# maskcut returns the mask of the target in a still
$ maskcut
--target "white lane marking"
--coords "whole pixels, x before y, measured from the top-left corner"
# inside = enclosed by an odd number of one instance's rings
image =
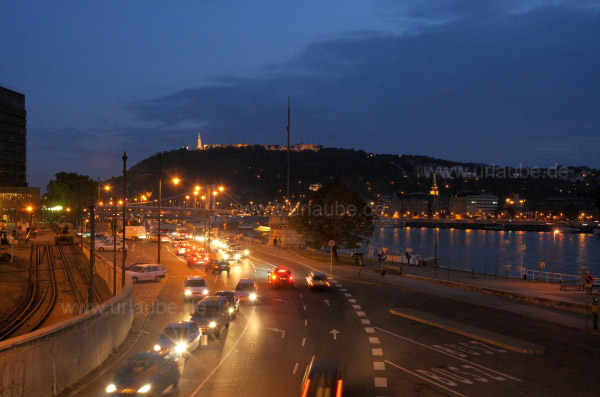
[[[300,363],[295,363],[294,370],[293,368],[292,374],[295,375],[297,371],[299,364]]]
[[[306,342],[306,338],[303,338],[302,341],[302,345],[301,343],[302,347],[304,347]]]
[[[470,361],[452,354],[442,351],[421,343],[399,335],[386,330],[382,329],[378,327],[374,327],[381,331],[391,335],[418,345],[434,351],[451,357],[456,358],[456,359],[478,367],[483,368],[489,371],[493,372],[497,374],[514,380],[519,382],[523,382],[519,379],[511,376],[476,363]]]
[[[364,311],[358,311],[356,312],[358,316],[363,317],[366,315]]]
[[[305,319],[304,324],[306,327],[307,325],[307,319]]]
[[[250,325],[253,321],[254,314],[256,306],[252,307],[251,317],[248,321],[244,329],[229,351],[224,355],[220,361],[209,374],[205,378],[203,382],[191,393],[190,397],[195,397],[202,388],[217,371],[236,348],[239,343],[249,328]]]
[[[220,275],[221,274],[217,274],[217,275],[214,280],[213,283],[216,283]]]
[[[342,288],[343,288],[345,287],[341,284],[339,283],[338,282],[336,286],[341,289]]]
[[[372,351],[372,355],[377,356],[383,356],[383,350],[380,348],[373,348]]]
[[[307,309],[306,310],[306,305],[303,305],[303,310],[306,311]]]
[[[369,337],[369,342],[372,344],[380,344],[380,341],[378,337]]]
[[[372,327],[366,327],[365,330],[366,333],[375,333],[375,329]]]
[[[383,388],[387,387],[387,378],[381,377],[375,377],[374,379],[374,383],[376,388]]]
[[[361,319],[361,323],[366,325],[370,324],[370,320],[366,319]]]
[[[344,293],[344,296],[347,297],[351,297],[353,296],[349,293]]]
[[[358,301],[356,299],[352,298],[353,299],[348,299],[348,302],[351,303],[355,303]]]
[[[340,291],[343,292],[347,292],[347,289],[343,288],[341,288]]]
[[[361,308],[361,306],[359,305],[352,305],[352,308],[356,310],[360,310]]]
[[[303,297],[302,293],[299,293],[300,298],[304,298]]]
[[[376,361],[373,363],[374,370],[379,370],[377,371],[385,370],[385,364],[384,362]]]
[[[464,395],[444,386],[432,381],[432,380],[420,375],[393,363],[387,360],[385,360],[385,362],[399,369],[417,377],[430,383],[439,387],[456,395],[463,397],[468,397]]]

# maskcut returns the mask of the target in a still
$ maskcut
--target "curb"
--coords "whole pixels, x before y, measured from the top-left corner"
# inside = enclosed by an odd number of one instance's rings
[[[513,351],[525,354],[543,354],[545,351],[544,347],[526,342],[489,331],[476,328],[449,320],[422,313],[411,309],[401,308],[390,309],[391,314],[402,317],[429,325],[472,338],[477,340]]]
[[[560,301],[539,297],[485,287],[470,284],[451,281],[403,273],[402,276],[413,279],[452,287],[490,295],[502,297],[535,305],[549,307],[556,309],[575,313],[585,315],[589,314],[585,305]]]

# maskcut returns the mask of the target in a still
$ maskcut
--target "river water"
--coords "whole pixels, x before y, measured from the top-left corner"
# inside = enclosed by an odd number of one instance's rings
[[[555,273],[578,274],[581,267],[591,268],[594,275],[600,276],[600,238],[591,234],[557,234],[555,238],[552,232],[497,231],[485,230],[438,229],[438,261],[440,266],[471,271],[493,273],[498,269],[498,274],[503,274],[506,265],[511,265],[514,271],[520,267],[521,255],[518,250],[520,245],[524,243],[523,262],[525,268],[538,270],[538,262],[546,262],[545,271],[552,271],[553,248],[556,256]],[[412,253],[427,258],[434,256],[434,229],[426,228],[405,228],[377,227],[369,245],[373,247],[387,247],[391,252],[404,253],[407,247],[412,249]],[[364,246],[363,251],[367,254],[368,250]]]

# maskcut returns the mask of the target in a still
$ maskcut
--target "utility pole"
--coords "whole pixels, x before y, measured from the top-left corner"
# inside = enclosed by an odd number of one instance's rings
[[[208,240],[209,260],[211,256],[211,252],[212,248],[211,247],[211,230],[212,226],[211,221],[211,215],[212,199],[212,195],[211,186],[207,184],[207,201],[206,201],[208,205]]]
[[[93,293],[94,283],[95,249],[95,215],[94,194],[92,194],[91,204],[89,208],[90,212],[90,226],[91,230],[90,239],[90,261],[88,287],[88,310],[91,310],[93,307],[94,294]]]
[[[157,263],[160,264],[161,262],[161,212],[162,190],[162,155],[163,154],[159,153],[158,158],[158,166],[159,184],[158,191],[159,189],[158,206],[158,215],[157,213],[158,221],[158,233],[157,256]]]
[[[125,151],[122,157],[123,163],[123,171],[122,169],[123,177],[123,201],[122,212],[123,210],[122,218],[123,222],[122,245],[123,243],[122,258],[121,272],[122,280],[122,287],[126,286],[125,285],[125,274],[126,266],[125,262],[126,258],[126,251],[125,247],[126,235],[125,231],[126,227],[126,200],[127,196],[126,187],[127,189],[126,180],[126,174],[127,172],[126,165],[127,157]]]
[[[117,267],[116,262],[117,264],[117,247],[116,249],[117,241],[117,227],[116,223],[117,219],[116,220],[117,208],[117,198],[115,193],[116,191],[114,174],[112,177],[113,205],[112,227],[113,241],[113,295],[116,295],[116,277]]]
[[[286,198],[291,207],[290,188],[290,99],[288,96],[288,112],[287,135],[287,181]]]
[[[435,276],[437,279],[438,263],[438,239],[437,220],[434,224],[434,254],[435,272]]]

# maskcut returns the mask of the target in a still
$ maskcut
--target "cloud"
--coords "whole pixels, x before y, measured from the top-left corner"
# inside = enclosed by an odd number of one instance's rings
[[[426,26],[409,34],[385,34],[373,32],[310,43],[291,60],[264,68],[263,74],[252,77],[225,76],[217,78],[210,84],[178,91],[166,96],[132,103],[129,108],[139,120],[154,122],[158,129],[196,124],[212,142],[283,142],[286,119],[287,96],[292,96],[292,128],[294,141],[312,141],[330,146],[355,147],[380,152],[420,153],[459,160],[496,162],[581,163],[580,152],[588,153],[589,136],[600,131],[600,114],[596,111],[600,98],[600,40],[600,11],[586,2],[542,6],[540,2],[511,2],[500,12],[498,7],[484,7],[479,4],[496,2],[462,2],[462,8],[449,1],[433,11],[432,21],[443,14],[449,21],[435,26]],[[537,151],[535,143],[549,140],[557,147],[564,143],[566,151],[549,151],[542,144]],[[582,161],[600,167],[596,155]],[[411,17],[424,18],[427,14],[415,8]]]

